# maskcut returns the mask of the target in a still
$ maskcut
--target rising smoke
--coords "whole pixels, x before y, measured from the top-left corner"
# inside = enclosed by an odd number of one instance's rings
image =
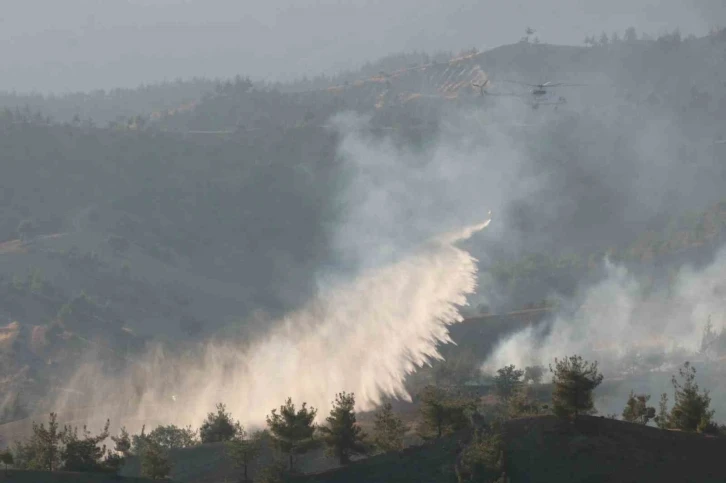
[[[550,364],[554,359],[578,354],[589,360],[598,362],[606,379],[629,381],[601,394],[600,411],[621,409],[629,390],[634,389],[656,396],[669,389],[670,375],[677,372],[677,367],[689,360],[699,369],[701,386],[711,390],[715,407],[726,409],[722,396],[726,394],[726,387],[711,354],[703,351],[704,330],[709,320],[717,334],[726,328],[726,279],[723,274],[726,269],[726,249],[722,249],[712,264],[701,270],[683,267],[668,285],[654,290],[623,267],[604,260],[604,279],[589,287],[584,287],[577,297],[563,303],[563,309],[544,324],[524,329],[502,340],[481,367],[484,373],[493,375],[498,368],[511,364],[521,367]]]

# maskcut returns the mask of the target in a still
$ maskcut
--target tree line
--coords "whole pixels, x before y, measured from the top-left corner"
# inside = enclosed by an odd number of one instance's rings
[[[156,479],[168,478],[172,469],[169,457],[169,450],[193,447],[201,444],[224,443],[226,455],[240,468],[242,481],[249,481],[249,468],[267,444],[276,450],[278,457],[274,463],[261,471],[261,478],[274,482],[279,476],[295,473],[299,456],[314,448],[325,447],[328,455],[336,458],[341,465],[346,465],[357,455],[403,450],[403,440],[407,427],[393,411],[390,403],[383,404],[376,414],[371,437],[362,430],[356,419],[354,394],[344,392],[337,394],[329,415],[321,425],[314,423],[318,410],[304,403],[298,408],[290,398],[277,409],[273,409],[266,419],[267,429],[249,432],[229,413],[223,403],[218,404],[215,411],[209,413],[198,429],[173,425],[159,426],[147,433],[144,426],[139,434],[131,435],[122,427],[118,435],[110,436],[108,420],[99,434],[93,434],[84,426],[80,432],[77,427],[60,426],[56,413],[50,413],[47,423],[33,423],[32,434],[26,442],[15,442],[11,448],[0,454],[0,462],[18,469],[110,473],[118,473],[130,456],[140,458],[141,475]],[[105,443],[110,438],[114,447],[107,447]]]
[[[196,430],[191,427],[159,426],[147,433],[144,426],[139,434],[131,435],[122,427],[118,435],[110,437],[108,420],[100,433],[94,435],[85,427],[59,426],[56,413],[51,413],[47,423],[33,423],[33,433],[26,442],[16,442],[12,448],[0,454],[0,462],[21,469],[117,473],[131,456],[139,458],[142,476],[160,479],[167,478],[172,470],[169,451],[204,444],[223,443],[226,456],[239,468],[241,481],[250,482],[250,467],[259,463],[259,456],[265,448],[271,448],[276,456],[271,464],[258,469],[255,481],[280,482],[299,471],[299,457],[311,450],[323,447],[341,465],[348,465],[358,457],[379,453],[399,452],[405,448],[405,438],[411,428],[394,410],[390,402],[383,403],[374,415],[372,435],[366,434],[356,419],[355,394],[343,392],[336,395],[329,414],[321,425],[315,423],[319,410],[304,403],[297,407],[290,398],[266,417],[266,428],[250,432],[234,419],[223,403],[219,403]],[[464,394],[454,387],[426,386],[416,397],[420,406],[414,433],[425,442],[435,442],[446,436],[459,434],[463,437],[454,467],[460,481],[508,481],[505,471],[503,425],[507,420],[523,417],[553,415],[564,420],[576,422],[581,416],[597,414],[592,393],[604,381],[597,362],[589,362],[577,355],[555,360],[549,368],[552,383],[549,401],[545,402],[538,392],[543,386],[544,366],[529,366],[524,371],[511,365],[499,369],[494,379],[493,392],[499,403],[488,412],[478,397]],[[700,389],[696,381],[696,368],[687,361],[672,378],[674,404],[668,408],[669,396],[662,393],[658,410],[649,405],[650,395],[630,392],[621,416],[624,422],[646,425],[652,421],[660,428],[726,436],[726,426],[715,423],[709,391]],[[105,443],[109,438],[114,447],[107,447]]]

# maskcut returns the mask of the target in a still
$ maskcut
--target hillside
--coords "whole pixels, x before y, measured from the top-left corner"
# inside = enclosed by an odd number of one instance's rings
[[[718,458],[726,449],[726,440],[705,437],[701,435],[668,431],[597,417],[584,417],[575,426],[558,421],[553,416],[512,420],[505,425],[505,466],[512,483],[535,481],[613,483],[617,482],[660,483],[666,481],[701,483],[714,483],[726,480],[726,471]],[[407,449],[402,455],[377,456],[351,465],[347,468],[298,478],[297,482],[322,483],[344,482],[348,483],[377,481],[396,482],[457,482],[453,467],[457,449],[455,436],[433,445]]]
[[[266,331],[266,321],[299,308],[318,292],[320,274],[352,271],[336,243],[352,204],[344,197],[357,176],[340,149],[341,135],[325,128],[330,116],[347,110],[371,117],[364,139],[372,157],[385,157],[373,148],[390,144],[404,149],[391,155],[403,172],[426,173],[440,147],[467,146],[446,154],[466,159],[475,167],[440,191],[436,183],[425,184],[419,195],[444,220],[499,204],[502,224],[467,246],[491,279],[480,286],[493,314],[540,306],[554,293],[566,296],[600,276],[596,266],[606,253],[641,275],[663,280],[663,272],[689,263],[706,264],[724,241],[723,181],[726,177],[725,154],[712,143],[726,128],[726,92],[716,79],[723,78],[724,37],[715,35],[699,39],[664,38],[586,47],[520,43],[448,58],[390,61],[376,73],[369,70],[319,89],[257,87],[241,77],[213,85],[203,81],[119,92],[65,98],[69,105],[93,105],[129,117],[104,127],[86,122],[55,123],[47,118],[62,100],[39,99],[30,106],[41,114],[16,109],[17,99],[6,101],[0,120],[0,142],[4,172],[0,182],[0,384],[4,421],[47,409],[44,405],[66,391],[66,379],[81,358],[98,353],[113,372],[155,339],[181,350],[212,336],[249,338]],[[582,82],[589,85],[567,91],[568,104],[557,111],[527,109],[525,103],[502,104],[471,85],[487,79],[492,94],[512,91],[527,96],[526,90],[505,80]],[[476,362],[510,327],[454,333]],[[390,221],[399,235],[439,222],[407,218]],[[500,193],[488,174],[521,161],[507,176],[515,181]],[[522,123],[515,130],[498,125],[502,109],[508,114],[502,124]],[[469,126],[472,112],[487,122]],[[435,216],[418,206],[418,215]]]

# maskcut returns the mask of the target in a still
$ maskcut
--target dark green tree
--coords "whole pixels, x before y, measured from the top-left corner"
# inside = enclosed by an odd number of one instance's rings
[[[0,463],[1,463],[5,465],[5,473],[7,477],[7,472],[8,466],[9,466],[14,464],[14,460],[13,455],[10,451],[10,450],[7,449],[1,452],[0,453]]]
[[[147,442],[141,455],[141,472],[142,476],[154,479],[164,479],[168,477],[171,471],[171,465],[166,451],[157,444],[151,442]]]
[[[468,422],[466,411],[475,407],[473,402],[455,396],[440,388],[428,385],[419,395],[421,400],[420,413],[421,421],[419,427],[419,434],[425,438],[439,438],[446,433],[462,429],[467,426]]]
[[[576,418],[581,414],[591,414],[595,412],[593,400],[593,390],[602,382],[603,376],[598,371],[598,366],[597,362],[590,363],[583,360],[581,356],[575,355],[559,360],[555,358],[555,367],[550,366],[550,370],[553,374],[553,381],[554,387],[552,395],[552,402],[554,413],[559,417],[568,418],[572,417]]]
[[[197,431],[192,429],[191,426],[184,428],[180,428],[174,425],[169,425],[165,426],[159,426],[150,432],[147,436],[149,440],[157,444],[162,448],[167,450],[172,449],[185,448],[194,446],[198,444]]]
[[[92,435],[84,425],[80,438],[77,427],[72,428],[68,426],[64,427],[62,439],[64,446],[61,452],[64,470],[76,472],[100,472],[109,471],[105,459],[107,452],[106,446],[101,444],[109,437],[109,430],[110,421],[107,421],[103,429],[98,435]]]
[[[636,394],[631,390],[627,402],[622,414],[622,418],[624,421],[647,425],[650,420],[655,418],[656,414],[655,408],[647,405],[651,395],[640,394]]]
[[[148,436],[145,432],[145,425],[143,425],[141,431],[139,434],[131,436],[130,441],[131,441],[130,452],[133,454],[140,456],[144,451],[149,440]]]
[[[659,408],[658,413],[654,419],[657,426],[662,429],[668,429],[670,425],[668,409],[668,397],[666,393],[662,393],[660,399],[659,404]]]
[[[231,414],[226,411],[226,407],[223,403],[219,403],[216,407],[217,413],[212,412],[208,413],[207,419],[202,424],[199,431],[200,438],[202,443],[209,443],[230,441],[243,430],[239,422],[232,419]]]
[[[104,464],[111,472],[117,473],[123,466],[126,460],[131,455],[131,439],[125,427],[122,427],[118,436],[111,436],[111,439],[114,443],[114,451],[107,454]]]
[[[279,414],[275,408],[267,418],[267,425],[278,449],[287,454],[289,461],[289,470],[294,472],[295,456],[305,452],[316,444],[314,437],[315,427],[314,421],[317,413],[316,408],[308,407],[304,402],[298,411],[289,397],[285,404],[280,407]]]
[[[247,483],[251,481],[248,477],[248,467],[259,454],[262,448],[262,432],[253,433],[249,438],[245,430],[236,435],[234,439],[226,443],[226,454],[232,461],[236,467],[243,469],[243,482]]]
[[[688,361],[679,370],[679,375],[683,382],[679,382],[676,376],[672,376],[672,384],[674,388],[674,405],[670,412],[669,418],[669,426],[683,431],[701,431],[711,424],[714,411],[709,409],[711,400],[708,390],[701,391],[695,381],[696,369]]]
[[[374,443],[376,447],[385,452],[400,451],[404,448],[404,437],[407,428],[402,419],[394,413],[390,402],[385,402],[375,414],[374,427]]]
[[[327,448],[328,454],[337,458],[341,465],[347,465],[350,461],[351,456],[355,455],[366,454],[368,450],[364,442],[366,435],[357,423],[355,412],[355,394],[342,392],[336,395],[330,415],[326,419],[327,425],[319,428]]]
[[[33,459],[35,463],[34,467],[49,471],[57,470],[61,464],[61,454],[62,444],[66,434],[66,428],[61,429],[57,421],[57,413],[50,413],[47,428],[43,423],[37,424],[33,421],[33,435],[31,438],[30,446],[35,452]]]
[[[459,454],[455,465],[455,469],[459,482],[500,481],[493,479],[502,474],[504,467],[504,445],[501,430],[498,426],[493,426],[484,431],[476,431],[471,441]]]
[[[514,365],[509,365],[497,370],[497,374],[494,379],[495,389],[498,397],[505,402],[509,400],[510,398],[522,384],[522,376],[524,375],[524,371],[516,369]]]

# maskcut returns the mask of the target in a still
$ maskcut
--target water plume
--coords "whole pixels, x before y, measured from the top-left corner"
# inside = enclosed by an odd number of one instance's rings
[[[488,221],[431,239],[395,262],[363,271],[360,276],[326,291],[301,310],[284,318],[262,339],[250,342],[210,342],[186,355],[169,355],[159,347],[131,366],[125,374],[115,377],[103,376],[93,363],[83,365],[69,385],[85,392],[84,400],[91,403],[98,418],[111,417],[133,430],[139,430],[141,425],[170,424],[198,426],[217,402],[224,402],[230,411],[245,424],[253,426],[263,423],[266,415],[289,397],[321,409],[320,416],[325,415],[336,392],[343,391],[355,392],[359,410],[371,409],[385,396],[409,399],[404,384],[405,375],[439,357],[438,344],[450,342],[448,326],[463,320],[457,307],[466,305],[466,297],[476,289],[476,261],[469,253],[455,245],[488,225]]]

